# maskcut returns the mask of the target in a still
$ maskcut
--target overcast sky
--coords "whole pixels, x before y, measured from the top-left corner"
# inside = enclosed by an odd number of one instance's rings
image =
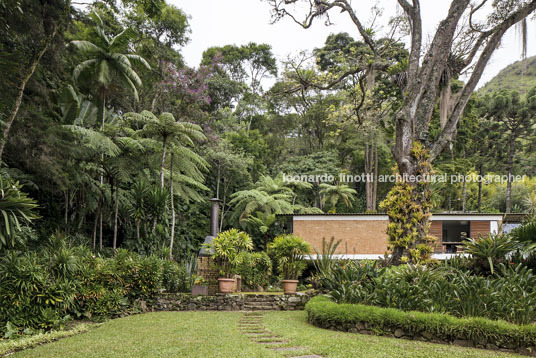
[[[191,41],[182,51],[188,66],[198,66],[203,51],[209,47],[230,44],[242,45],[250,42],[265,43],[270,44],[276,57],[281,60],[302,50],[308,50],[322,46],[329,33],[347,32],[355,38],[359,38],[355,28],[346,14],[335,13],[331,19],[335,24],[326,28],[321,20],[307,30],[303,29],[289,19],[285,19],[275,24],[270,24],[270,9],[267,3],[260,0],[167,0],[172,4],[183,10],[190,17],[191,35]],[[503,67],[520,59],[521,55],[520,36],[514,27],[505,35],[501,48],[496,51],[483,76],[479,85],[483,85],[499,72]],[[438,23],[446,14],[450,0],[427,0],[422,2],[422,16],[424,29],[430,34],[436,29]],[[397,12],[396,0],[383,0],[378,3],[383,7],[384,14],[380,22],[386,23],[389,17]],[[362,5],[353,5],[358,15],[365,19],[369,19],[371,15],[369,5],[374,2],[367,0],[353,1]],[[535,40],[533,35],[535,26],[532,22],[529,26],[529,36],[528,57],[536,54]]]

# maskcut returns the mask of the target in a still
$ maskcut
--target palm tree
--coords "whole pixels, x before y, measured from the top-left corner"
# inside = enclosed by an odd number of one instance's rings
[[[239,221],[246,219],[250,215],[258,211],[268,214],[280,214],[293,212],[293,205],[291,204],[294,194],[291,188],[283,185],[282,181],[277,179],[273,179],[268,176],[262,176],[255,184],[254,188],[237,192],[232,195],[232,200],[228,203],[235,206],[235,217],[238,216]]]
[[[201,190],[208,191],[209,189],[203,184],[204,176],[202,172],[208,170],[208,163],[199,155],[190,149],[180,144],[180,142],[172,144],[171,149],[169,188],[170,190],[170,196],[172,216],[170,235],[170,259],[172,259],[173,251],[176,218],[174,201],[174,197],[177,193],[184,201],[188,202],[191,200],[201,202],[202,198],[198,191]]]
[[[334,185],[326,183],[322,183],[318,186],[320,187],[321,202],[323,206],[327,202],[329,202],[332,212],[336,212],[336,206],[341,199],[347,208],[350,204],[356,199],[352,196],[358,193],[347,185],[338,183]]]
[[[129,45],[133,37],[134,33],[131,29],[126,29],[113,38],[105,34],[103,21],[97,13],[92,13],[93,17],[96,23],[96,38],[94,42],[84,40],[72,41],[71,44],[90,58],[85,60],[76,66],[73,72],[73,77],[76,82],[82,74],[88,74],[90,81],[96,83],[97,95],[99,99],[99,118],[102,128],[104,124],[107,96],[112,84],[119,82],[130,88],[136,100],[138,100],[138,92],[137,88],[142,86],[142,81],[134,69],[131,61],[138,62],[150,70],[150,66],[144,58],[138,55],[127,53]]]
[[[201,129],[198,125],[186,122],[176,121],[174,117],[171,113],[164,112],[157,117],[150,111],[145,110],[140,113],[134,113],[132,112],[125,114],[125,118],[137,122],[144,127],[138,133],[148,137],[157,137],[161,141],[162,149],[160,164],[160,178],[161,188],[164,188],[164,175],[167,151],[169,145],[175,145],[182,150],[182,154],[191,159],[198,155],[190,151],[187,153],[187,147],[194,147],[194,141],[198,141],[206,139]]]
[[[194,146],[196,141],[200,141],[206,139],[200,126],[192,123],[177,121],[171,113],[161,113],[158,117],[149,111],[145,110],[140,113],[125,113],[125,118],[141,126],[138,134],[144,137],[148,137],[146,143],[155,148],[161,147],[160,170],[160,188],[164,190],[166,164],[168,149],[171,154],[169,165],[170,180],[169,191],[171,204],[170,251],[170,258],[173,250],[175,221],[174,195],[179,195],[187,202],[191,200],[198,201],[202,199],[197,190],[209,190],[203,185],[204,177],[202,171],[208,169],[208,163],[190,148]],[[153,221],[153,230],[157,222]],[[155,136],[159,141],[152,140]]]

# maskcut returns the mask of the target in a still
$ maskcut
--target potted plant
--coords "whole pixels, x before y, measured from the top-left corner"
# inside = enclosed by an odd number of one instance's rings
[[[193,281],[193,282],[191,290],[191,295],[194,296],[200,295],[207,296],[208,294],[208,283],[206,279],[204,277],[200,276],[196,276]]]
[[[310,252],[310,245],[298,236],[290,234],[291,235],[281,235],[275,238],[273,242],[268,245],[268,252],[270,256],[274,258],[280,275],[282,279],[283,288],[285,294],[292,294],[296,292],[299,277],[300,277],[306,267],[304,256]]]
[[[239,231],[236,229],[231,229],[224,232],[221,232],[209,245],[213,252],[212,258],[215,260],[221,276],[218,280],[220,293],[229,293],[233,292],[233,288],[235,281],[232,277],[236,272],[238,261],[238,256],[241,252],[250,250],[253,248],[253,244],[252,240],[247,233]]]

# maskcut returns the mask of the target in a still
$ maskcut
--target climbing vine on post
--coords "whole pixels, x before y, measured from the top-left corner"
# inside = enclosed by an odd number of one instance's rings
[[[390,264],[397,264],[406,262],[423,263],[429,261],[432,250],[431,245],[436,239],[428,234],[430,224],[429,220],[431,205],[431,192],[428,178],[432,171],[428,152],[420,142],[414,142],[411,155],[417,164],[413,177],[400,178],[388,194],[385,200],[380,203],[380,209],[384,210],[390,218],[387,231],[388,236],[389,248],[392,252]],[[396,165],[393,172],[398,173]]]

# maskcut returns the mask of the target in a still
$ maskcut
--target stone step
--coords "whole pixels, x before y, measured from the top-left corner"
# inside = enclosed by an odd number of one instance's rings
[[[253,305],[249,306],[244,306],[244,309],[247,310],[257,311],[266,310],[279,310],[279,308],[271,306],[272,305]]]
[[[252,311],[266,310],[279,311],[280,308],[277,306],[270,305],[259,303],[258,302],[253,304],[254,303],[245,304],[244,307],[245,310],[254,310]]]

